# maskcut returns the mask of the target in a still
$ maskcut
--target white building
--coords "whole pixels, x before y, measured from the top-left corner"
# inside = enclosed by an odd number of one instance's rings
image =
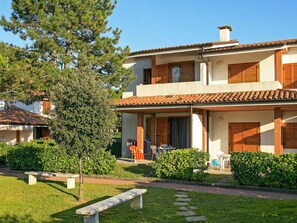
[[[28,105],[18,102],[6,108],[4,101],[0,101],[0,142],[4,142],[11,145],[21,142],[28,142],[34,139],[49,139],[50,134],[46,120],[46,114],[50,108],[50,104],[48,100],[43,100],[45,101],[38,102]]]
[[[230,40],[230,34],[232,30],[230,26],[219,27],[221,41],[144,50],[131,53],[125,66],[134,70],[137,78],[123,94],[123,98],[115,102],[118,110],[123,113],[122,132],[122,157],[129,157],[130,153],[126,143],[128,139],[136,139],[138,148],[144,148],[144,139],[149,136],[151,143],[158,146],[164,142],[178,148],[195,147],[214,155],[219,149],[226,153],[246,151],[262,151],[280,154],[297,151],[297,39],[293,39],[247,44],[241,44],[236,40]],[[145,153],[150,155],[150,151],[146,149]]]

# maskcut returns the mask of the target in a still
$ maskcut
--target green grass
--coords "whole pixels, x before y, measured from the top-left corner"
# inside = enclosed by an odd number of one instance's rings
[[[63,182],[45,181],[38,181],[37,185],[29,186],[24,180],[11,177],[6,177],[0,176],[0,223],[35,223],[39,222],[48,223],[81,223],[83,218],[75,214],[75,210],[86,205],[106,198],[122,192],[131,189],[132,185],[105,185],[85,184],[85,196],[86,204],[80,204],[76,202],[78,189],[67,190]],[[193,192],[189,192],[189,196],[192,198],[191,205],[197,206],[196,214],[205,216],[209,219],[208,223],[217,222],[224,223],[230,222],[237,223],[254,222],[263,223],[296,222],[297,216],[297,205],[296,201],[278,201],[255,198],[246,198],[234,196],[208,194]],[[144,196],[144,208],[141,210],[133,210],[129,208],[129,201],[100,213],[100,219],[106,223],[160,223],[176,223],[185,222],[185,218],[176,214],[178,207],[172,204],[176,201],[174,195],[177,191],[170,189],[148,188],[148,192]]]
[[[150,164],[136,164],[138,165],[132,164],[116,164],[116,168],[115,169],[109,176],[113,177],[126,178],[135,179],[139,179],[145,177],[149,178],[156,179],[156,176],[153,169]]]

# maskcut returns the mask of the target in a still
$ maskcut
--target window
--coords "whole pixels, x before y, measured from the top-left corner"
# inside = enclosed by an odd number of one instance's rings
[[[283,140],[284,148],[297,148],[297,143],[296,138],[297,140],[297,123],[285,123],[283,129]]]
[[[195,66],[194,61],[189,61],[185,62],[182,62],[169,64],[171,74],[169,75],[170,79],[170,82],[174,83],[177,82],[185,82],[194,81],[195,79]]]
[[[171,67],[172,79],[173,84],[175,82],[181,82],[181,65],[175,65]]]
[[[293,64],[284,64],[283,67],[283,87],[286,88],[297,88],[297,63]]]
[[[151,84],[151,69],[150,68],[148,69],[143,69],[143,83],[144,85]]]
[[[259,82],[259,64],[258,62],[255,62],[251,63],[233,64],[229,64],[228,67],[228,83],[238,83],[255,82]]]

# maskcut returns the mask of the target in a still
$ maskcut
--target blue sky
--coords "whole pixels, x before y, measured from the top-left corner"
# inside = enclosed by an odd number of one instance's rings
[[[297,38],[297,0],[118,0],[118,4],[113,14],[109,19],[109,24],[113,27],[119,27],[122,31],[120,45],[124,46],[128,45],[132,51],[154,48],[217,41],[219,38],[219,33],[217,27],[223,25],[228,25],[232,26],[233,30],[231,34],[231,39],[236,39],[241,43],[250,43],[283,39]],[[15,45],[24,46],[24,43],[16,36],[5,32],[0,27],[0,41],[11,43]],[[0,14],[9,17],[11,12],[10,5],[12,0],[1,0],[0,7]]]

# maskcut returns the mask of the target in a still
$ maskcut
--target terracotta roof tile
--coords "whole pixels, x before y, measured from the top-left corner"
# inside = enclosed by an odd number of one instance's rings
[[[9,124],[28,125],[46,125],[46,118],[40,115],[36,114],[30,112],[19,108],[15,106],[11,106],[9,109],[0,111],[0,124]]]
[[[233,40],[222,42],[219,41],[215,42],[209,42],[193,44],[174,46],[159,48],[141,50],[130,53],[130,56],[140,55],[142,54],[159,52],[171,50],[178,50],[195,48],[200,47],[206,47],[217,46],[230,43],[235,43],[231,46],[228,46],[216,47],[208,49],[204,49],[204,50],[200,52],[204,54],[211,53],[229,51],[236,51],[252,49],[263,48],[279,46],[282,46],[286,44],[297,44],[297,38],[293,39],[280,40],[263,42],[262,42],[246,44],[235,44],[240,42],[236,41],[238,40]]]
[[[264,48],[271,47],[282,46],[288,44],[297,44],[297,38],[293,39],[279,40],[274,41],[264,42],[255,43],[247,44],[242,44],[224,47],[214,48],[205,50],[204,53],[205,54],[207,55],[209,53],[234,51],[247,50],[251,49]]]
[[[130,55],[131,56],[148,53],[152,53],[166,51],[173,50],[188,49],[200,47],[204,47],[217,45],[222,44],[234,43],[238,43],[238,41],[236,40],[229,40],[231,41],[217,42],[209,42],[201,43],[191,44],[175,46],[171,46],[167,47],[159,48],[148,49],[131,52]]]
[[[228,103],[235,103],[258,102],[268,102],[291,101],[297,101],[297,91],[279,89],[277,90],[256,91],[234,92],[212,93],[206,94],[198,94],[178,95],[156,96],[144,96],[142,97],[134,96],[123,99],[116,100],[114,104],[118,107],[139,106],[143,106],[166,105],[176,105],[193,104]]]

